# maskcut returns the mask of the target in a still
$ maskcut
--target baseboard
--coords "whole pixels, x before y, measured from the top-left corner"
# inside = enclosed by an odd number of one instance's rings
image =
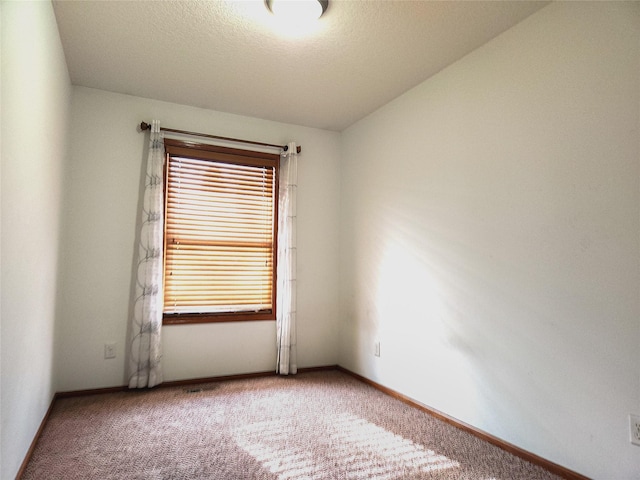
[[[251,373],[230,375],[211,377],[200,378],[165,382],[158,386],[158,388],[169,388],[179,386],[184,386],[233,380],[241,380],[245,379],[269,377],[278,375],[275,371],[271,370],[269,371],[255,372]],[[337,369],[337,365],[332,365],[328,366],[324,366],[303,368],[298,369],[298,373],[306,373],[316,371],[334,370]]]
[[[341,371],[353,377],[358,380],[371,386],[384,393],[426,413],[448,424],[465,431],[506,451],[531,463],[539,466],[558,476],[568,480],[590,480],[589,478],[580,474],[509,443],[501,439],[454,418],[446,414],[421,403],[409,397],[340,366],[336,366],[337,370]]]
[[[181,380],[164,382],[152,388],[167,388],[178,387],[208,383],[213,383],[223,381],[247,379],[274,376],[278,375],[272,370],[267,371],[253,372],[251,373],[227,375],[211,377],[203,377]],[[127,385],[102,388],[57,392],[54,398],[64,398],[122,392],[130,390]],[[335,370],[339,368],[337,365],[325,365],[327,366],[308,367],[298,369],[298,373],[307,373],[317,371]]]
[[[79,390],[58,392],[56,394],[55,399],[64,398],[76,397],[81,396],[94,395],[114,393],[122,392],[128,390],[128,386],[117,386],[115,387],[110,387],[94,389]]]
[[[36,433],[27,452],[19,469],[16,476],[16,480],[20,480],[21,479],[32,456],[35,449],[37,443],[52,412],[55,402],[57,398],[57,394],[54,394],[47,411],[44,416]]]

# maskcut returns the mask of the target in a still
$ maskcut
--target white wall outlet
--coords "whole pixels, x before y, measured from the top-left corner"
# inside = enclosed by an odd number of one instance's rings
[[[630,440],[632,444],[640,446],[640,415],[629,414]]]
[[[380,357],[380,341],[376,341],[374,344],[374,354],[376,357]]]
[[[107,359],[111,359],[116,358],[116,343],[112,342],[113,343],[105,343],[104,348],[104,358]]]

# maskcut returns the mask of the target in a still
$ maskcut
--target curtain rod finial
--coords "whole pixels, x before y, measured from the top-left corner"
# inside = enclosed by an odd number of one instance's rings
[[[150,129],[151,125],[143,121],[143,122],[140,123],[140,130],[143,131]]]
[[[282,147],[284,152],[287,152],[289,147],[288,145],[285,145]],[[296,151],[296,153],[300,154],[301,152],[301,147],[299,146],[297,146]]]

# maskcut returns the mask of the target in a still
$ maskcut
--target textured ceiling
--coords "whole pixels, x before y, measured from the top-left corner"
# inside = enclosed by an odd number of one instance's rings
[[[549,2],[506,1],[382,1],[331,0],[325,16],[302,32],[284,33],[289,29],[278,24],[262,0],[190,1],[53,1],[72,84],[283,122],[340,131],[467,54],[544,6]]]

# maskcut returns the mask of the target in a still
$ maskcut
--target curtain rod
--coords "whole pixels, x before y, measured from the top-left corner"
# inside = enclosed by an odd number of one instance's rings
[[[193,136],[197,136],[215,139],[248,144],[277,148],[281,148],[285,151],[289,150],[288,149],[288,145],[278,145],[258,142],[247,140],[212,135],[194,132],[172,129],[170,128],[160,127],[161,131],[171,132],[181,134]],[[141,131],[149,130],[152,126],[144,121],[139,124]],[[297,146],[297,153],[301,153],[301,146]]]

